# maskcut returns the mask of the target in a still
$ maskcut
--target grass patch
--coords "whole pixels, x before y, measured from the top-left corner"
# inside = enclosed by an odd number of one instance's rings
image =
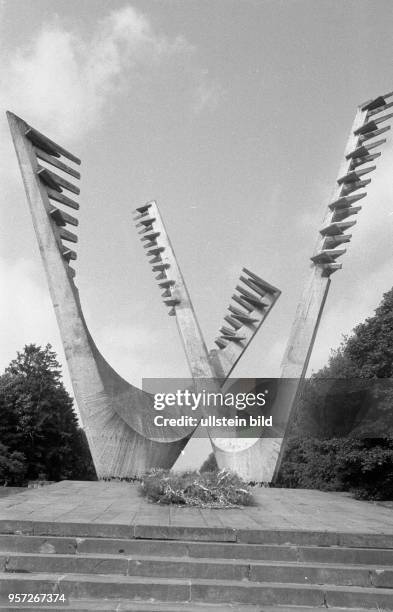
[[[151,501],[162,504],[172,504],[182,506],[190,506],[206,508],[232,508],[253,505],[254,501],[250,488],[245,482],[234,473],[224,470],[200,473],[196,471],[177,473],[161,469],[152,469],[142,478],[141,493]]]

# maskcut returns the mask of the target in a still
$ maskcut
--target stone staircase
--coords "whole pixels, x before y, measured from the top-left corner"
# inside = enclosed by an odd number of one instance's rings
[[[154,612],[191,612],[210,611],[266,612],[311,611],[323,608],[359,610],[393,610],[393,537],[376,534],[360,534],[302,531],[258,531],[200,527],[100,525],[94,524],[21,521],[0,521],[0,609],[124,610]],[[8,593],[49,593],[62,594],[67,602],[49,603],[9,603]]]

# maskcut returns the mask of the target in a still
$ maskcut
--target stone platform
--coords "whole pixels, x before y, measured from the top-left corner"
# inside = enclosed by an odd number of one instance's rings
[[[137,484],[66,481],[39,489],[32,489],[0,499],[0,610],[29,609],[41,610],[56,609],[81,611],[102,610],[128,610],[136,612],[314,612],[327,607],[333,612],[375,610],[393,610],[393,512],[391,508],[351,499],[348,495],[305,490],[271,489],[255,489],[256,506],[241,509],[215,510],[161,506],[149,503],[139,495]],[[65,602],[15,603],[8,601],[11,593],[35,593],[61,595]]]
[[[59,483],[37,489],[29,489],[25,492],[0,499],[0,521],[32,521],[56,523],[107,524],[109,536],[112,524],[128,534],[130,527],[156,526],[164,529],[171,526],[233,530],[279,531],[287,530],[373,534],[386,534],[393,543],[393,510],[373,503],[355,500],[346,494],[296,489],[255,488],[253,493],[258,505],[239,509],[217,510],[163,506],[150,503],[138,494],[138,485],[116,482],[96,482],[64,481]]]

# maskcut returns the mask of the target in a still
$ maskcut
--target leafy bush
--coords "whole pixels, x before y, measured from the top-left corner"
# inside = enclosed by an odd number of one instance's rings
[[[291,424],[291,435],[287,444],[277,481],[278,486],[350,491],[358,498],[393,500],[393,288],[384,295],[374,315],[355,327],[351,335],[345,338],[339,348],[332,353],[327,365],[312,376],[303,388]]]
[[[393,437],[386,437],[382,439],[367,439],[337,438],[321,440],[316,438],[305,437],[295,437],[289,441],[285,452],[277,484],[279,486],[295,488],[307,488],[325,490],[349,491],[358,499],[388,500],[393,499]]]
[[[320,440],[315,438],[298,436],[292,438],[288,441],[276,485],[284,487],[329,490],[342,490],[342,485],[338,478],[337,469],[337,451],[341,443],[346,443],[346,440]]]
[[[141,493],[151,501],[162,504],[171,504],[193,506],[208,508],[229,508],[252,505],[253,501],[250,489],[242,479],[236,475],[225,470],[200,473],[196,471],[191,471],[180,473],[175,473],[168,470],[158,469],[153,469],[142,478]]]
[[[388,436],[383,439],[347,440],[338,457],[340,478],[344,489],[351,491],[357,499],[393,500],[393,436]]]

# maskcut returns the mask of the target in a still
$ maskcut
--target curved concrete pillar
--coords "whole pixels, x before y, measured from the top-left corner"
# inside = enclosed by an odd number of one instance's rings
[[[64,195],[63,190],[71,192],[72,197],[79,194],[79,188],[68,180],[68,175],[76,179],[80,178],[77,168],[80,163],[79,159],[34,129],[12,113],[7,114],[38,242],[59,327],[76,399],[98,477],[130,477],[140,475],[148,469],[154,467],[171,468],[195,428],[160,428],[160,434],[154,425],[153,418],[158,414],[153,405],[153,397],[128,383],[113,370],[99,352],[89,332],[83,315],[77,288],[74,281],[75,272],[69,264],[77,255],[67,244],[77,242],[77,236],[65,228],[66,224],[77,226],[78,220],[64,211],[64,206],[77,210],[79,206],[76,200]],[[166,416],[180,416],[180,410],[175,407],[167,410]],[[53,173],[50,167],[55,167],[67,176]]]

